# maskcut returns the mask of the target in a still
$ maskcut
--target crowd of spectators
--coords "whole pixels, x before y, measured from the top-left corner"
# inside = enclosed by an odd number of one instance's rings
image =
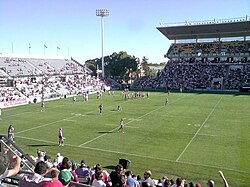
[[[199,61],[194,63],[174,61],[173,60],[168,62],[162,71],[158,72],[155,77],[143,77],[135,81],[133,87],[143,89],[143,88],[158,89],[167,89],[169,88],[177,90],[181,88],[184,90],[205,89],[217,88],[224,89],[234,89],[239,90],[243,86],[250,86],[250,72],[249,74],[250,67],[250,63],[228,63],[224,61],[219,63],[211,62],[205,62]],[[213,83],[215,79],[222,80],[215,85]],[[220,84],[219,88],[217,84]]]
[[[205,56],[224,55],[236,55],[245,54],[249,55],[250,53],[250,41],[214,41],[212,42],[189,43],[173,43],[170,47],[166,55],[170,58],[176,56],[200,56],[201,54]]]
[[[92,167],[88,165],[86,160],[82,160],[80,163],[67,157],[57,153],[54,159],[49,156],[45,152],[38,149],[37,152],[37,156],[30,156],[33,160],[36,165],[32,167],[34,172],[27,174],[23,174],[19,175],[20,179],[18,183],[18,187],[26,187],[30,186],[35,187],[59,187],[66,186],[75,187],[76,183],[81,183],[95,187],[185,187],[201,187],[201,184],[198,182],[187,181],[180,177],[173,179],[164,176],[159,179],[154,179],[151,170],[146,170],[143,174],[143,178],[139,175],[135,175],[131,170],[128,170],[127,166],[123,166],[123,164],[117,164],[111,172],[109,172],[103,168],[101,164],[99,163]],[[25,168],[20,168],[21,159],[18,157],[14,160],[15,166],[13,170],[9,170],[7,169],[10,162],[8,158],[7,154],[1,153],[0,156],[0,173],[1,179],[15,175],[20,169],[25,170]],[[223,182],[225,187],[229,186],[227,181],[223,173],[219,170],[219,174]],[[207,180],[207,187],[214,187],[216,183],[212,180]]]
[[[24,97],[24,95],[22,95],[19,91],[12,87],[1,87],[0,92],[0,102],[6,101],[10,101],[17,100],[19,98]]]
[[[83,94],[86,90],[90,89],[95,90],[102,90],[105,84],[102,80],[98,80],[94,77],[87,76],[89,77],[74,75],[72,76],[68,76],[66,80],[63,80],[59,78],[46,78],[48,77],[42,78],[37,78],[35,81],[29,78],[30,77],[16,79],[14,82],[14,87],[1,87],[0,92],[0,102],[5,102],[13,100],[17,100],[19,98],[39,98],[43,95],[45,99],[58,97],[62,97],[66,95],[72,95]]]

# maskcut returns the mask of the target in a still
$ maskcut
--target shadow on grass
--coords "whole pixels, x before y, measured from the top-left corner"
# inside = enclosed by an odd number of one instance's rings
[[[102,168],[113,170],[115,169],[115,166],[103,166]]]
[[[42,147],[55,146],[59,146],[56,144],[31,144],[26,146],[33,147]]]
[[[98,133],[102,134],[109,133],[114,133],[110,131],[99,131]]]

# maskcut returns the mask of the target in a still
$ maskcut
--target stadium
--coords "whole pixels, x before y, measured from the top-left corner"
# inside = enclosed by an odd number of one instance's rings
[[[60,156],[68,157],[71,164],[68,169],[72,170],[72,166],[85,168],[89,173],[85,176],[78,175],[78,180],[70,182],[76,186],[90,186],[92,174],[96,172],[97,164],[102,165],[103,173],[111,174],[118,164],[122,165],[123,169],[127,171],[132,170],[134,175],[149,175],[154,181],[154,185],[149,185],[138,178],[135,180],[143,186],[171,186],[177,179],[187,186],[198,184],[206,186],[208,180],[218,186],[226,185],[226,179],[231,186],[247,187],[250,183],[250,163],[249,114],[250,104],[249,100],[250,86],[250,18],[246,16],[238,19],[232,19],[190,22],[174,24],[163,24],[156,29],[169,40],[174,40],[165,55],[169,60],[161,71],[154,77],[142,77],[135,80],[130,86],[130,90],[115,90],[110,80],[103,77],[93,77],[90,70],[72,57],[37,56],[27,55],[1,54],[0,58],[1,100],[0,105],[1,113],[1,154],[6,154],[11,157],[16,154],[22,158],[22,166],[20,172],[13,176],[5,178],[2,182],[8,185],[18,186],[24,175],[32,175],[37,162],[44,161],[51,167],[65,166],[58,161]],[[120,119],[124,119],[124,133],[117,132]],[[61,138],[64,142],[58,146],[58,131],[61,127],[64,133]],[[15,139],[7,130],[11,124],[14,128]],[[10,164],[9,169],[16,167]],[[120,183],[116,186],[127,186]],[[99,111],[100,105],[104,108]],[[168,102],[164,103],[167,96]]]

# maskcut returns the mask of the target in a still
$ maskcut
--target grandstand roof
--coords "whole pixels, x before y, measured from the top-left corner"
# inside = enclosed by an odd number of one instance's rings
[[[250,36],[250,18],[246,17],[244,18],[236,18],[224,20],[199,21],[193,22],[189,22],[173,24],[162,25],[156,28],[160,31],[160,32],[170,40],[196,39],[213,38],[235,37],[239,37]]]

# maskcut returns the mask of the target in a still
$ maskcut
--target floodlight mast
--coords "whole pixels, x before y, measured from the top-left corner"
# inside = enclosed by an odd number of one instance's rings
[[[104,68],[104,19],[102,18],[110,16],[109,15],[109,10],[105,9],[97,9],[96,12],[96,16],[102,17],[101,18],[101,32],[102,48],[102,75],[103,79],[105,77]]]

